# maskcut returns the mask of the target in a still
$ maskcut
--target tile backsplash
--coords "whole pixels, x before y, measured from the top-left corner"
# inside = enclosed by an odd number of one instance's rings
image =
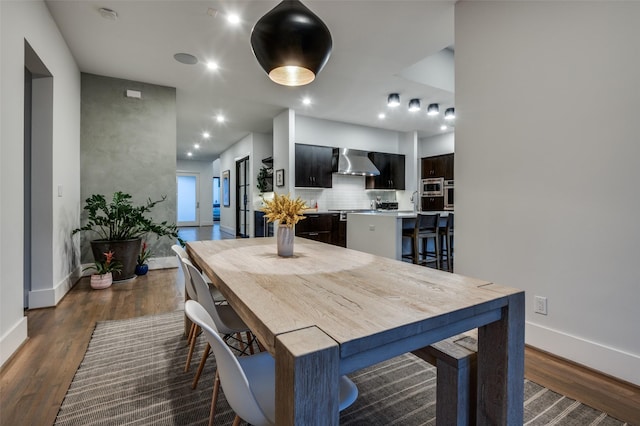
[[[382,201],[396,201],[396,191],[384,190],[365,190],[365,176],[356,176],[333,174],[333,178],[332,188],[320,189],[296,188],[295,195],[306,201],[309,206],[313,208],[316,201],[320,210],[371,209],[371,203],[378,195]]]

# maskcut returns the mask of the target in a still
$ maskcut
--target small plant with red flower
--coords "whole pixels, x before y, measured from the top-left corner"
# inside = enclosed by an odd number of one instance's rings
[[[147,263],[150,258],[152,254],[152,252],[148,249],[148,245],[145,240],[142,243],[141,250],[137,257],[137,265],[141,266],[147,264]]]
[[[114,255],[113,251],[108,252],[104,253],[104,260],[99,261],[95,261],[94,264],[83,269],[88,270],[92,269],[96,271],[95,274],[99,275],[103,275],[112,272],[119,272],[122,268],[122,264],[118,261],[113,259]]]

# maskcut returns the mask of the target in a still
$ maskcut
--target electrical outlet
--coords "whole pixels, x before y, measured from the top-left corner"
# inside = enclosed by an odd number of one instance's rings
[[[534,312],[537,313],[544,315],[547,315],[547,298],[542,296],[535,296],[534,299]]]
[[[371,231],[375,231],[375,225],[370,224],[369,226],[369,230]]]

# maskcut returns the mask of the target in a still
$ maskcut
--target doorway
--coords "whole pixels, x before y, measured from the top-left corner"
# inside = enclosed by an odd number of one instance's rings
[[[199,174],[195,173],[185,173],[179,172],[176,177],[177,189],[177,226],[199,226]]]
[[[249,156],[248,156],[236,161],[236,174],[237,178],[236,183],[236,237],[247,238],[249,237],[249,222],[248,224],[249,212],[248,202],[249,194]]]
[[[215,222],[220,220],[220,177],[213,177],[213,191],[212,195],[213,205],[213,221]]]
[[[24,98],[23,161],[23,307],[28,308],[34,305],[29,299],[32,292],[42,291],[53,282],[53,256],[50,239],[53,232],[53,199],[51,195],[51,185],[53,174],[53,76],[27,41],[25,39],[24,52]],[[57,185],[58,197],[62,196],[62,185]]]

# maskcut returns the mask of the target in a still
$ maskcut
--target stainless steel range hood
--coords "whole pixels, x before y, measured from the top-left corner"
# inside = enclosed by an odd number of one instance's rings
[[[348,175],[378,176],[380,172],[368,157],[368,152],[364,151],[342,148],[336,148],[334,151],[334,171],[339,174]]]

